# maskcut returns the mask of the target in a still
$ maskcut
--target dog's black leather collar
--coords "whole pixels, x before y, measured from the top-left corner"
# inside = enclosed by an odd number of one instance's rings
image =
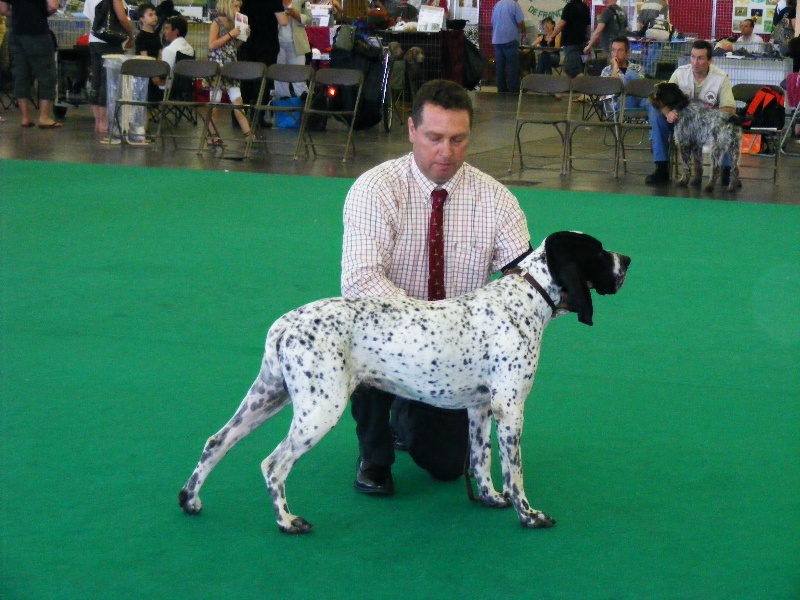
[[[505,271],[503,276],[512,275],[520,275],[531,285],[538,291],[555,314],[559,309],[542,286],[530,274],[527,270],[517,267],[505,270]]]

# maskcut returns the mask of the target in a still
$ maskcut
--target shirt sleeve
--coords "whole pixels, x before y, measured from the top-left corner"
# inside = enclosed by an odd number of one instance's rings
[[[384,190],[375,189],[370,180],[363,177],[354,183],[347,196],[344,209],[344,230],[342,264],[341,289],[343,297],[360,297],[371,296],[388,297],[407,296],[406,292],[390,281],[386,274],[392,262],[396,216],[391,208],[390,194]]]
[[[528,250],[530,241],[526,217],[520,207],[517,199],[506,188],[500,188],[498,200],[498,216],[496,245],[491,267],[492,272],[496,272]]]

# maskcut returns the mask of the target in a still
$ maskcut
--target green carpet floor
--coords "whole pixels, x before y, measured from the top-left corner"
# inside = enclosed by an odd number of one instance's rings
[[[213,598],[256,599],[496,598],[569,599],[800,599],[800,207],[517,189],[535,245],[555,229],[582,229],[634,259],[622,293],[595,300],[595,327],[584,327],[572,315],[553,322],[546,335],[539,373],[527,408],[523,447],[528,498],[559,521],[551,530],[523,530],[512,513],[469,504],[462,483],[437,484],[401,454],[395,467],[398,495],[390,499],[368,499],[351,491],[357,448],[349,416],[295,468],[287,484],[291,507],[316,525],[310,536],[292,537],[278,533],[258,465],[288,429],[289,409],[247,438],[220,464],[203,489],[203,515],[190,518],[178,509],[176,495],[198,459],[204,441],[230,417],[258,370],[266,330],[275,318],[300,304],[339,293],[342,203],[350,180],[8,161],[0,162],[2,326],[0,437],[0,596],[3,600]]]

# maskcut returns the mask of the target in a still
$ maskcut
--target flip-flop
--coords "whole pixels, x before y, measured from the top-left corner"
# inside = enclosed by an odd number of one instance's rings
[[[52,122],[54,123],[44,125],[40,124],[38,126],[39,129],[55,129],[62,128],[63,124],[59,122]],[[33,125],[32,123],[31,126]]]
[[[30,123],[21,123],[20,126],[24,128],[31,128],[36,126],[36,123],[32,122],[28,122]]]

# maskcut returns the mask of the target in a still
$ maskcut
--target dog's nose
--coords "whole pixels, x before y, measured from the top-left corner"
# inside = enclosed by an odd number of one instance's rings
[[[631,258],[625,255],[620,255],[620,260],[622,265],[626,268],[630,265],[631,261]]]

